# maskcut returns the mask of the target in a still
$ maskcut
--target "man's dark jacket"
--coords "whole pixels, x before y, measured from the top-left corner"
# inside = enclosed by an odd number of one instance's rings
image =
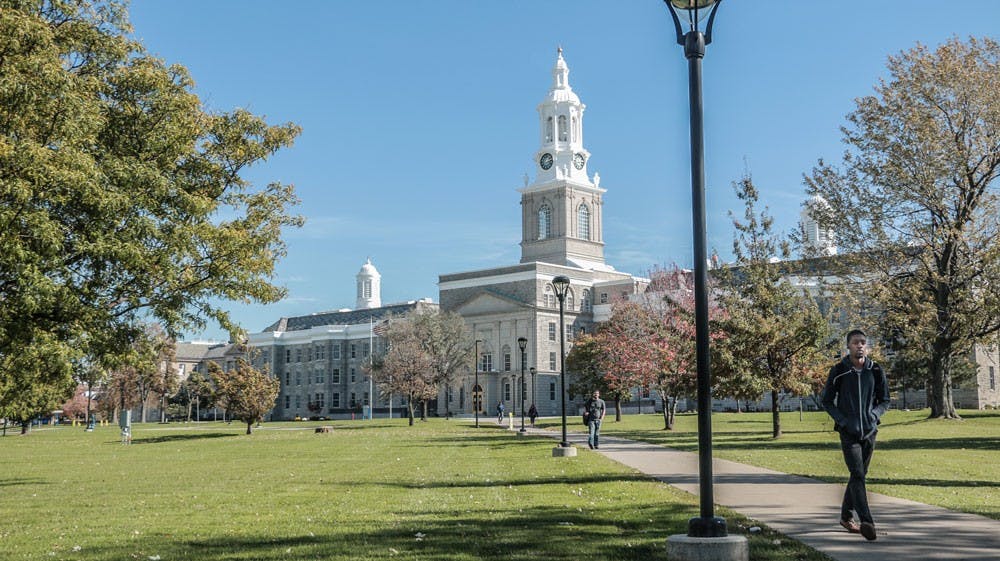
[[[825,409],[835,421],[835,430],[859,438],[866,438],[875,432],[882,416],[888,409],[890,400],[887,380],[880,366],[867,357],[861,371],[854,370],[849,356],[845,356],[843,360],[831,367],[822,395],[822,402]]]

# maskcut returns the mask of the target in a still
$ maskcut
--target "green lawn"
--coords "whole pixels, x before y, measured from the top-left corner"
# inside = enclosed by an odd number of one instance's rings
[[[346,560],[350,559],[451,560],[665,559],[665,537],[686,531],[687,519],[698,514],[695,498],[584,450],[573,459],[551,458],[552,439],[537,437],[520,438],[494,426],[475,429],[465,422],[436,420],[407,428],[404,421],[336,422],[333,434],[314,434],[314,423],[269,424],[247,437],[241,424],[136,425],[133,446],[121,446],[116,427],[103,427],[90,434],[76,427],[47,428],[22,437],[11,431],[0,442],[0,559],[136,560]],[[759,561],[823,560],[823,556],[767,530],[750,536],[752,559]],[[750,522],[722,509],[732,533],[744,533]]]
[[[927,410],[917,411],[889,411],[883,420],[869,472],[868,489],[875,492],[1000,519],[1000,411],[961,411],[962,421],[927,420]],[[848,476],[841,454],[837,435],[832,430],[832,421],[824,412],[805,412],[800,422],[798,412],[782,413],[783,437],[771,439],[771,413],[713,413],[713,456],[846,485]],[[697,451],[697,416],[692,414],[678,415],[675,431],[664,431],[662,416],[650,414],[624,416],[619,424],[609,415],[602,428],[602,434],[621,436],[691,451]]]

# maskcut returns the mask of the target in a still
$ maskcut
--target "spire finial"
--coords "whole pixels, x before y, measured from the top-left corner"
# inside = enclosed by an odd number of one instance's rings
[[[560,44],[557,47],[557,53],[559,57],[562,57],[563,51],[563,49]]]

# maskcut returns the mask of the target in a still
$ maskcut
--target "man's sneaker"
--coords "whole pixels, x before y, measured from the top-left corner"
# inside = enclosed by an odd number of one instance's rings
[[[877,537],[875,527],[873,523],[865,522],[860,523],[860,533],[864,536],[866,540],[870,541],[874,541]]]
[[[840,525],[846,529],[850,533],[856,534],[861,532],[860,527],[857,522],[852,519],[840,520]]]

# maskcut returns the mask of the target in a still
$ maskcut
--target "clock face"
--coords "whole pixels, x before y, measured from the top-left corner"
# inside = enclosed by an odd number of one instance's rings
[[[582,170],[585,164],[585,159],[584,155],[580,153],[575,153],[573,160],[574,165],[578,170]]]
[[[539,163],[542,169],[547,170],[551,168],[553,164],[553,156],[549,153],[544,153],[540,158]]]

